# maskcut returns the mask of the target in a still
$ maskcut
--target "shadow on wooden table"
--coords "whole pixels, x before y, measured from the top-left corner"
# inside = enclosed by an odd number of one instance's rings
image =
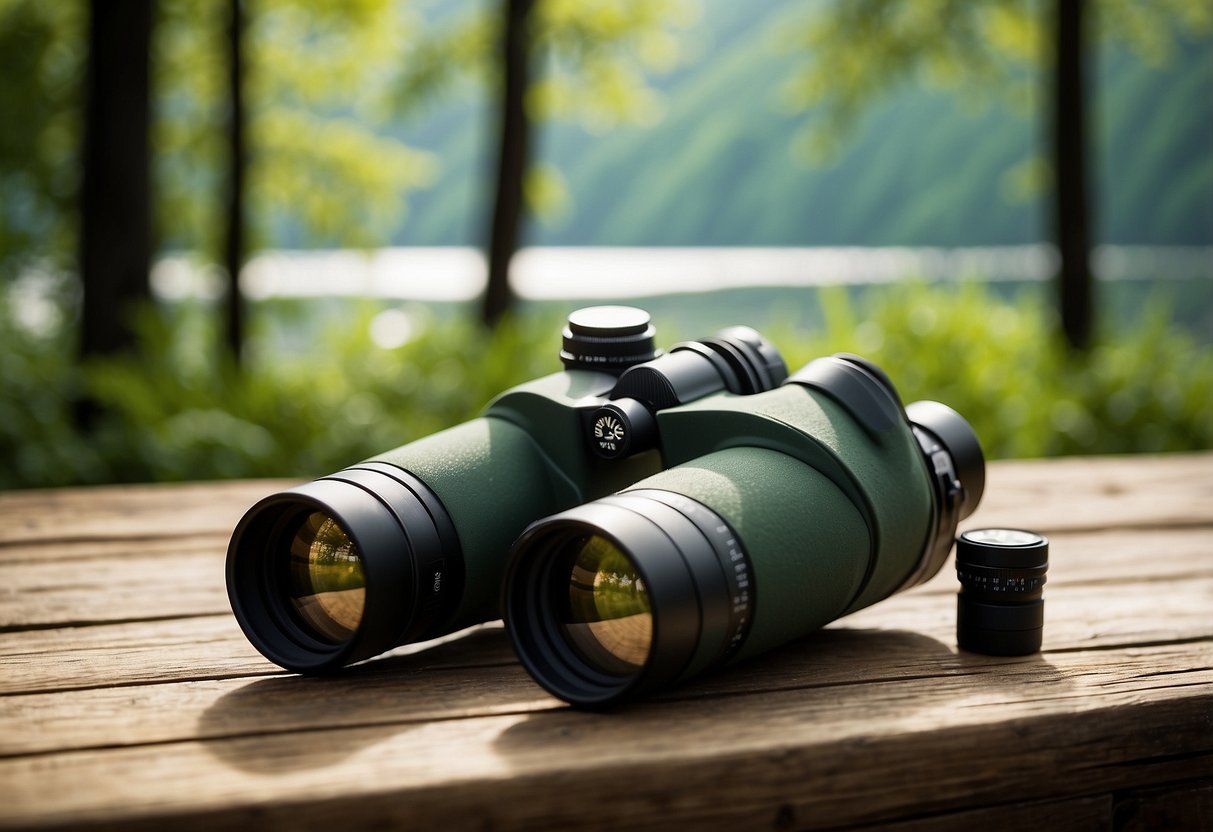
[[[892,718],[901,731],[919,721],[932,724],[931,713],[1030,695],[1029,691],[1011,692],[1004,688],[1029,685],[1038,692],[1064,685],[1061,675],[1039,657],[996,659],[957,653],[935,638],[911,631],[834,627],[810,635],[775,651],[702,678],[648,700],[618,707],[606,714],[575,711],[545,694],[516,663],[505,632],[499,626],[476,630],[464,636],[405,655],[389,655],[326,677],[282,676],[254,681],[219,698],[201,717],[198,732],[201,738],[225,740],[205,744],[224,763],[249,772],[277,773],[329,766],[366,748],[432,722],[514,714],[529,715],[500,734],[494,749],[504,757],[543,755],[555,746],[589,742],[601,731],[605,742],[622,730],[673,747],[691,735],[710,736],[758,713],[765,720],[792,719],[857,727],[847,714]],[[291,739],[287,755],[276,738]]]
[[[555,705],[517,664],[503,628],[491,626],[412,652],[381,657],[324,677],[286,675],[254,681],[218,698],[199,718],[198,736],[207,739],[237,740],[207,743],[207,748],[232,766],[248,771],[275,773],[330,765],[370,745],[419,725],[436,721],[524,711]],[[284,757],[268,737],[312,736],[314,741],[291,744],[301,752]]]

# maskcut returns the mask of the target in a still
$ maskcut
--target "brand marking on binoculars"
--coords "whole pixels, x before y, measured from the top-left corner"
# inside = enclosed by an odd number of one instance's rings
[[[437,570],[434,574],[432,587],[435,594],[439,593],[441,589],[442,577],[442,572]]]
[[[625,435],[624,425],[614,416],[608,414],[599,417],[594,426],[594,435],[596,439],[600,440],[599,444],[606,449],[615,450],[615,443],[623,439]]]

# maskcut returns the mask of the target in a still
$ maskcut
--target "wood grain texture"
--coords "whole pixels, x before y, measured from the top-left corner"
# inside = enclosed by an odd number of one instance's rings
[[[259,482],[122,487],[0,494],[0,828],[397,828],[498,829],[630,828],[785,829],[879,825],[918,830],[995,827],[1141,828],[1206,822],[1213,785],[1213,453],[1196,455],[993,463],[983,507],[965,524],[1031,527],[1052,538],[1044,648],[1039,656],[994,659],[955,650],[955,578],[950,565],[934,580],[770,653],[645,702],[606,714],[575,712],[543,693],[518,666],[499,623],[435,644],[407,646],[332,679],[308,680],[285,674],[251,649],[230,614],[222,581],[227,536],[246,506],[285,483]]]

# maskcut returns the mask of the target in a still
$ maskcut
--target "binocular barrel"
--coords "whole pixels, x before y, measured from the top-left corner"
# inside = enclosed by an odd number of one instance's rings
[[[404,644],[434,637],[498,617],[501,579],[510,545],[530,522],[618,490],[661,470],[652,413],[727,390],[742,394],[773,388],[787,376],[779,352],[750,328],[734,327],[713,338],[679,344],[663,355],[653,344],[654,332],[645,311],[621,307],[596,307],[571,314],[561,353],[567,370],[518,386],[491,403],[482,417],[422,439],[323,478],[268,497],[249,509],[235,530],[228,549],[227,588],[235,616],[252,644],[273,662],[298,673],[325,673]]]
[[[226,580],[233,610],[249,640],[268,658],[293,672],[312,673],[336,669],[403,644],[432,638],[494,617],[503,555],[524,524],[562,507],[543,472],[546,462],[536,443],[521,429],[501,419],[479,418],[321,479],[265,498],[245,513],[229,545]]]
[[[730,447],[694,456],[619,493],[533,523],[518,540],[505,577],[503,610],[515,648],[531,675],[552,694],[580,706],[604,706],[684,681],[708,669],[760,653],[935,575],[946,557],[958,522],[974,510],[984,487],[984,464],[976,438],[961,416],[935,401],[912,404],[905,416],[890,385],[859,358],[839,356],[795,376],[779,390],[744,402],[753,419],[748,431]],[[820,429],[812,442],[790,442],[773,416],[832,426],[833,441]],[[702,436],[710,423],[703,421],[699,447],[728,443],[722,436]],[[879,423],[879,399],[889,414],[902,413],[894,423]],[[705,400],[697,410],[711,414],[713,405]]]

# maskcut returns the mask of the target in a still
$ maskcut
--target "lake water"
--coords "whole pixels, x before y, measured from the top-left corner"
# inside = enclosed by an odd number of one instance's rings
[[[539,306],[620,301],[642,304],[656,315],[680,319],[688,331],[699,331],[724,322],[767,320],[774,308],[796,320],[812,320],[817,314],[815,297],[796,288],[843,284],[861,292],[870,287],[914,277],[948,281],[977,279],[1014,287],[1038,284],[1054,274],[1057,258],[1051,246],[1043,245],[958,248],[527,248],[519,252],[511,269],[511,284],[524,302]],[[251,300],[290,299],[304,300],[312,326],[294,326],[275,340],[305,339],[319,321],[344,314],[350,304],[325,299],[371,298],[384,303],[384,344],[398,344],[411,330],[409,304],[454,308],[475,299],[484,289],[486,269],[483,254],[474,248],[390,248],[373,250],[268,251],[251,258],[242,275],[242,290]],[[1113,321],[1129,324],[1161,287],[1173,312],[1173,322],[1192,331],[1202,342],[1213,343],[1213,247],[1167,248],[1110,246],[1095,249],[1092,266],[1107,290],[1100,292],[1100,305]],[[215,300],[223,294],[225,282],[218,268],[184,256],[165,256],[155,263],[150,277],[154,294],[162,300]],[[31,332],[50,333],[64,324],[54,289],[62,279],[32,271],[8,285],[7,295],[16,322]]]
[[[1052,246],[1042,245],[960,248],[525,248],[518,253],[511,268],[511,283],[520,297],[531,300],[643,298],[648,296],[762,286],[800,286],[885,283],[912,277],[952,280],[1040,281],[1054,274],[1057,258]],[[474,248],[388,248],[368,251],[268,251],[251,258],[242,275],[242,289],[249,298],[334,296],[457,302],[473,299],[484,289],[486,269],[483,254]],[[1213,279],[1213,248],[1104,246],[1094,250],[1093,267],[1100,279]],[[157,261],[152,274],[153,290],[164,299],[218,297],[224,283],[215,268],[203,268],[186,257],[170,256]]]

